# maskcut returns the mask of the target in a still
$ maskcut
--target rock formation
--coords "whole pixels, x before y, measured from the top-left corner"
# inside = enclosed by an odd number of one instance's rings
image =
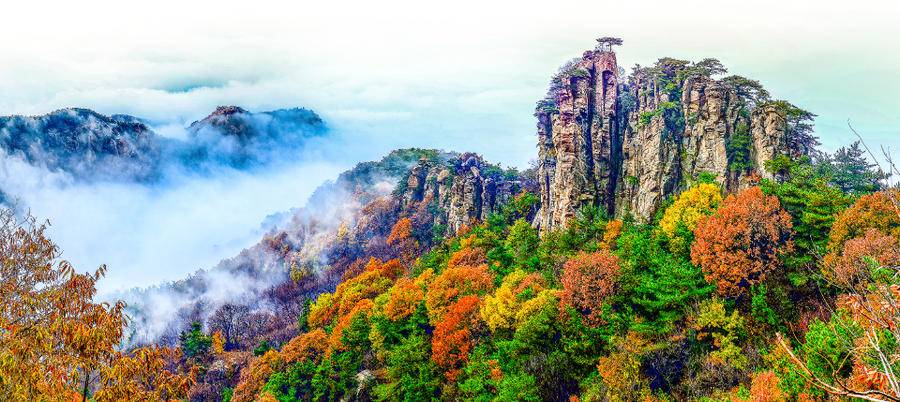
[[[428,215],[435,225],[446,225],[446,233],[454,233],[462,227],[476,221],[483,221],[491,212],[497,212],[502,205],[528,185],[525,180],[515,175],[507,174],[498,167],[487,163],[478,155],[471,152],[458,155],[452,153],[442,158],[422,158],[417,165],[411,168],[406,180],[399,188],[403,189],[401,205],[407,210],[414,209],[430,208],[432,213]]]
[[[764,162],[785,152],[786,120],[784,102],[769,102],[767,93],[754,81],[735,76],[719,79],[712,77],[725,71],[717,61],[710,58],[697,63],[665,58],[648,68],[637,66],[627,78],[617,64],[615,53],[608,47],[601,47],[567,63],[552,80],[547,98],[539,102],[536,109],[539,154],[538,163],[542,207],[535,222],[543,231],[563,226],[585,205],[595,205],[613,216],[631,215],[644,220],[650,219],[666,198],[678,192],[702,173],[711,173],[726,190],[733,191],[746,186],[754,177],[770,177],[763,167]]]

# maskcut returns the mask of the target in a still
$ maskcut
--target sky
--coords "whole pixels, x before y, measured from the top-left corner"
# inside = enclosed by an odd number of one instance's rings
[[[649,64],[663,56],[694,60],[715,56],[733,73],[760,80],[772,94],[817,114],[816,126],[825,150],[833,150],[854,140],[847,127],[848,118],[871,146],[884,145],[900,150],[900,43],[899,6],[883,1],[588,1],[467,1],[442,2],[270,1],[93,1],[61,2],[34,0],[3,5],[0,39],[0,114],[41,114],[67,106],[88,107],[107,114],[124,113],[151,119],[162,133],[180,134],[182,126],[205,116],[218,105],[236,104],[255,111],[302,106],[318,111],[331,128],[333,140],[298,157],[297,163],[255,175],[234,173],[206,182],[185,181],[168,188],[48,186],[43,178],[20,184],[36,214],[50,218],[54,237],[77,266],[110,264],[109,289],[174,279],[234,254],[258,239],[260,223],[268,215],[301,205],[314,187],[358,161],[376,159],[393,148],[413,146],[477,152],[502,165],[524,167],[536,156],[533,109],[559,65],[593,46],[596,36],[619,36],[626,42],[618,51],[620,65]]]

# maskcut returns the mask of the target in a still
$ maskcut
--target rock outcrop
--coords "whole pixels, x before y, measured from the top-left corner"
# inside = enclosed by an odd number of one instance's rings
[[[529,187],[527,180],[484,161],[479,155],[472,153],[450,154],[442,158],[423,158],[411,168],[405,183],[401,183],[402,194],[401,199],[402,207],[407,210],[428,209],[427,219],[433,219],[433,225],[445,225],[445,233],[454,233],[462,227],[477,221],[483,221],[490,213],[499,211],[500,207],[522,190]]]
[[[785,152],[786,119],[784,110],[775,102],[767,102],[767,95],[756,82],[733,76],[722,80],[711,77],[725,71],[718,62],[710,59],[696,64],[674,59],[662,59],[649,69],[637,66],[627,79],[617,65],[615,53],[608,48],[598,48],[564,65],[552,80],[547,98],[538,103],[536,111],[539,154],[539,176],[542,207],[535,222],[544,231],[565,225],[583,205],[591,204],[603,209],[611,216],[632,215],[642,220],[650,219],[666,198],[678,192],[704,172],[713,175],[726,190],[733,191],[746,186],[756,177],[770,177],[763,168],[763,163]],[[764,95],[754,96],[745,89],[749,85]]]

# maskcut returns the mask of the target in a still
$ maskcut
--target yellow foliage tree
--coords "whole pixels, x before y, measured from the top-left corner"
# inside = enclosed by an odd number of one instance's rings
[[[212,349],[214,354],[218,355],[224,352],[224,348],[225,340],[221,330],[218,330],[213,333],[212,337]]]
[[[159,347],[143,347],[126,354],[119,354],[110,366],[104,368],[101,372],[100,388],[94,395],[94,399],[99,402],[108,401],[140,400],[145,401],[163,401],[181,398],[185,396],[193,382],[193,377],[178,372],[178,368],[175,363],[182,357],[178,349]]]
[[[486,296],[480,311],[482,318],[493,332],[513,329],[516,323],[516,317],[524,303],[536,296],[544,289],[543,279],[536,273],[528,274],[521,270],[516,270],[506,276],[500,286],[493,295]]]
[[[665,212],[660,222],[660,229],[670,240],[670,250],[674,252],[683,252],[687,250],[690,242],[690,235],[696,228],[700,220],[712,214],[723,200],[720,188],[714,184],[702,183],[681,193],[674,202]]]
[[[60,260],[59,248],[44,235],[47,225],[38,223],[31,215],[19,220],[10,210],[0,210],[0,401],[56,400],[65,395],[77,396],[78,400],[84,399],[95,389],[94,400],[155,400],[186,397],[191,377],[164,368],[173,352],[167,349],[142,348],[129,353],[117,352],[116,347],[122,338],[125,322],[123,314],[124,303],[95,303],[96,283],[105,273],[105,265],[92,273],[78,274],[68,261]]]

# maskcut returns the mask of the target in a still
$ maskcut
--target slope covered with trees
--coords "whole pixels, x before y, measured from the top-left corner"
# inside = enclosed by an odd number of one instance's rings
[[[0,399],[188,400],[245,401],[342,400],[540,400],[561,401],[644,400],[773,401],[857,398],[881,401],[900,400],[900,276],[900,192],[854,142],[830,156],[816,150],[807,111],[772,100],[757,82],[736,76],[712,81],[724,68],[712,59],[691,63],[662,58],[654,69],[638,69],[645,80],[631,89],[646,97],[692,85],[729,86],[726,95],[702,95],[709,99],[730,99],[736,120],[707,131],[708,113],[687,125],[705,133],[724,153],[708,165],[721,170],[684,169],[677,173],[646,172],[645,187],[650,177],[677,177],[649,216],[615,207],[627,194],[613,194],[628,178],[602,175],[573,187],[563,170],[550,186],[542,178],[549,166],[518,173],[488,164],[475,155],[422,150],[398,150],[380,162],[360,164],[336,183],[356,196],[352,214],[328,224],[298,214],[294,227],[270,235],[254,250],[266,247],[269,270],[246,267],[245,271],[281,276],[252,303],[226,303],[178,328],[167,344],[121,349],[124,306],[93,303],[93,285],[103,273],[76,275],[33,220],[20,221],[7,213],[0,235],[3,281],[0,326]],[[658,103],[660,113],[645,120],[656,129],[632,127],[644,120],[634,108],[629,116],[603,115],[626,133],[685,135],[685,128],[664,128],[680,116]],[[772,134],[784,141],[760,167],[758,150],[745,142]],[[541,131],[557,151],[572,130]],[[622,41],[605,37],[597,51],[608,52]],[[756,137],[745,139],[742,125],[756,120]],[[396,177],[393,191],[382,190],[385,176]],[[690,113],[697,99],[671,108]],[[324,242],[307,253],[311,238]],[[750,117],[748,110],[772,106],[759,114]],[[622,100],[600,94],[611,106]],[[589,127],[583,132],[612,134]],[[697,154],[678,160],[703,160]],[[558,209],[544,210],[552,200]]]

